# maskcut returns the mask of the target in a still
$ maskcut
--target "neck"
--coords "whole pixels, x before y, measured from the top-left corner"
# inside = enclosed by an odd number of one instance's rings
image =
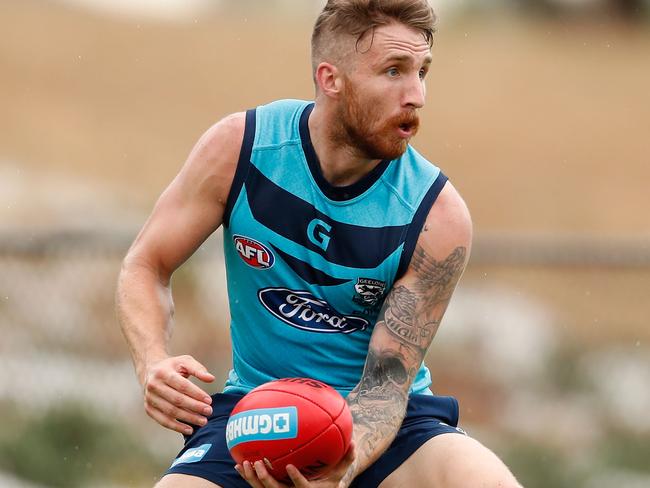
[[[317,102],[309,118],[308,125],[313,146],[319,160],[321,171],[325,179],[333,186],[347,186],[357,182],[376,167],[381,161],[366,158],[359,154],[359,150],[349,145],[339,144],[336,132],[338,125],[335,113],[330,109]]]

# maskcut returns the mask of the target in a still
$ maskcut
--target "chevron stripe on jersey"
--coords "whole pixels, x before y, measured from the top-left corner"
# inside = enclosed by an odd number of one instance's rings
[[[426,216],[448,179],[439,170],[409,146],[405,154],[394,161],[382,161],[367,175],[355,184],[345,187],[332,187],[324,178],[309,135],[308,122],[314,103],[295,100],[282,100],[247,111],[246,126],[240,157],[224,215],[224,249],[226,261],[233,347],[233,366],[226,384],[225,392],[245,392],[267,381],[285,377],[311,377],[329,384],[345,395],[358,383],[364,365],[370,337],[386,293],[407,268]],[[431,377],[423,364],[412,386],[412,392],[427,393]]]

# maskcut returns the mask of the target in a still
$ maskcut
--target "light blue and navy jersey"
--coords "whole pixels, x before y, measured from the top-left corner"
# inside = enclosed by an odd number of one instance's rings
[[[364,367],[371,335],[386,294],[407,269],[426,216],[447,180],[440,170],[410,147],[399,159],[382,161],[360,181],[345,187],[333,187],[324,178],[310,138],[308,122],[314,103],[295,100],[282,100],[247,111],[242,149],[224,214],[224,240],[233,345],[233,365],[224,392],[245,392],[267,381],[285,377],[310,377],[328,383],[346,396],[358,382]],[[430,375],[423,363],[411,389],[415,393],[429,393]]]

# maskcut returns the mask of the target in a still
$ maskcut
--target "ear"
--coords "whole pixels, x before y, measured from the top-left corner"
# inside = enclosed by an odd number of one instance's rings
[[[340,72],[338,68],[332,64],[325,62],[321,62],[316,69],[315,78],[317,85],[321,93],[329,97],[335,98],[339,98],[343,85],[343,80]]]

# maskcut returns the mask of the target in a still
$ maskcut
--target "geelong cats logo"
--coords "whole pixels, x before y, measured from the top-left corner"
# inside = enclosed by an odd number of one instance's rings
[[[353,298],[353,301],[367,308],[376,308],[383,296],[386,288],[386,283],[383,281],[365,278],[358,278],[355,288],[356,294]]]
[[[260,301],[265,308],[275,316],[286,323],[296,328],[309,331],[324,333],[342,333],[346,334],[365,329],[369,326],[369,321],[360,317],[342,315],[331,307],[328,303],[306,291],[295,291],[284,288],[267,288],[259,291],[258,296]]]

